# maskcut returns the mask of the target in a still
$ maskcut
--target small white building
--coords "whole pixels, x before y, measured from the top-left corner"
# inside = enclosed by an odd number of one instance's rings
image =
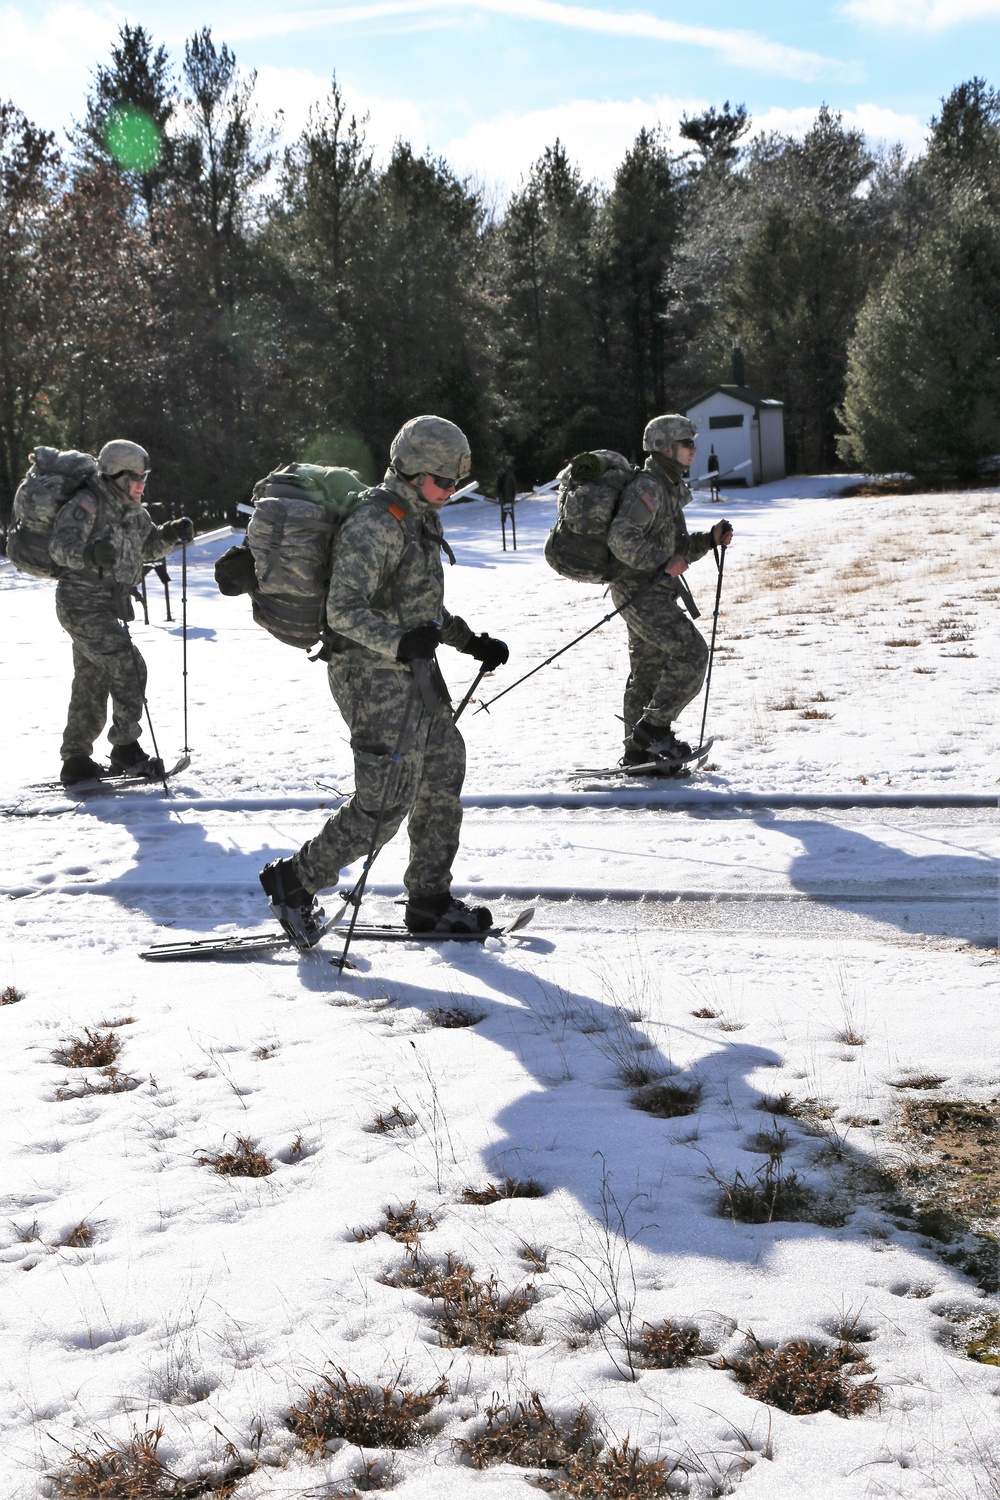
[[[755,485],[783,478],[786,474],[784,438],[784,402],[762,396],[758,391],[743,385],[726,384],[715,386],[683,409],[698,429],[698,453],[693,468],[699,478],[710,469],[710,453],[714,450],[722,483]]]

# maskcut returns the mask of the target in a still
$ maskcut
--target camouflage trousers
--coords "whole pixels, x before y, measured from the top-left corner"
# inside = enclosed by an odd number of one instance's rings
[[[623,581],[612,586],[611,592],[615,605],[620,608],[628,630],[630,661],[630,673],[624,693],[624,718],[626,737],[643,714],[656,726],[671,724],[699,692],[704,682],[708,660],[708,648],[702,634],[676,601],[668,584],[654,583],[638,595],[633,604],[626,603],[635,593],[640,583]]]
[[[72,638],[74,674],[67,720],[60,752],[63,759],[91,755],[95,741],[107,723],[108,697],[112,702],[112,723],[108,738],[112,745],[130,744],[139,738],[147,674],[144,660],[132,643],[123,624],[110,609],[76,606],[57,588],[56,603],[57,620]]]
[[[355,793],[299,851],[294,860],[294,870],[305,889],[312,892],[335,885],[343,868],[368,854],[384,797],[386,804],[377,847],[391,839],[406,818],[411,858],[403,877],[410,896],[424,897],[449,891],[462,820],[461,793],[466,765],[465,744],[452,719],[450,705],[437,699],[430,711],[416,691],[399,760],[392,760],[415,678],[393,667],[382,668],[334,657],[327,668],[331,690],[350,732],[355,766]]]

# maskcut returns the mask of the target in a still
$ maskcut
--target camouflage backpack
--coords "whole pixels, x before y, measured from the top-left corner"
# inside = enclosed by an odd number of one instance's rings
[[[308,651],[322,639],[326,624],[326,600],[336,540],[342,524],[370,491],[354,470],[293,463],[268,475],[254,487],[253,498],[254,509],[243,545],[229,549],[216,563],[215,574],[220,591],[227,595],[251,594],[254,620],[283,643]],[[390,511],[403,526],[406,514],[390,505]]]
[[[613,450],[596,450],[577,455],[559,476],[557,521],[546,542],[544,553],[547,562],[559,574],[575,581],[604,585],[614,577],[614,560],[607,546],[608,533],[618,507],[623,489],[637,471],[624,456]]]
[[[49,544],[57,516],[69,499],[97,473],[98,465],[94,456],[73,450],[63,451],[49,447],[37,447],[32,454],[32,463],[14,498],[11,524],[7,538],[7,555],[19,570],[34,577],[57,578],[61,572],[50,555]]]

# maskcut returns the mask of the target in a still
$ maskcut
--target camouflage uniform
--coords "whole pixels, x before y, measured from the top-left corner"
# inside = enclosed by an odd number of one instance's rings
[[[379,843],[387,843],[407,816],[411,856],[403,879],[411,898],[449,890],[462,819],[460,796],[465,770],[465,743],[452,720],[449,693],[434,663],[429,672],[397,662],[396,654],[403,632],[433,619],[442,622],[444,643],[462,651],[473,637],[468,624],[445,609],[441,550],[449,551],[437,512],[417,495],[415,488],[389,470],[384,480],[346,520],[338,537],[326,611],[334,646],[328,670],[330,689],[350,730],[355,766],[355,793],[293,859],[294,873],[306,890],[314,892],[337,883],[341,870],[368,852],[389,777],[389,789]],[[399,762],[391,762],[412,690],[416,694]]]
[[[159,561],[177,544],[164,538],[143,505],[132,502],[97,474],[63,507],[56,520],[49,551],[61,570],[56,592],[56,617],[72,639],[74,674],[68,717],[61,748],[62,759],[91,755],[95,740],[106,723],[108,695],[112,700],[113,716],[109,739],[113,746],[132,744],[139,738],[146,680],[146,664],[130,639],[124,622],[134,619],[131,594],[141,580],[143,563]],[[84,559],[84,548],[98,540],[109,540],[115,547],[116,558],[111,566],[95,567]]]
[[[705,555],[712,546],[711,532],[688,533],[682,509],[693,497],[684,479],[674,480],[651,453],[644,467],[625,488],[608,536],[608,547],[620,565],[611,592],[616,607],[620,608],[629,632],[630,670],[623,701],[626,738],[644,713],[654,724],[668,725],[701,690],[708,662],[708,648],[702,635],[678,603],[678,581],[662,576],[643,590],[651,574],[679,554],[692,563]]]

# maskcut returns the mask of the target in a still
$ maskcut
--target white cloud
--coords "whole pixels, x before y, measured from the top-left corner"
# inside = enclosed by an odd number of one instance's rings
[[[564,3],[560,0],[373,0],[367,4],[323,9],[276,12],[259,19],[248,19],[227,29],[233,39],[284,34],[336,24],[371,23],[394,18],[430,17],[458,10],[466,14],[477,11],[608,36],[674,45],[688,45],[710,51],[730,65],[809,81],[823,75],[852,73],[853,69],[840,61],[777,43],[754,32],[693,25],[669,20],[641,10],[623,11]]]
[[[901,142],[909,155],[916,155],[924,148],[928,131],[927,125],[915,116],[901,114],[875,104],[860,104],[854,108],[836,111],[842,116],[844,126],[862,130],[871,144],[881,140],[890,143]],[[753,118],[753,133],[774,131],[801,138],[814,124],[818,114],[818,106],[807,106],[794,109],[775,107]]]
[[[979,20],[1000,18],[1000,0],[846,0],[842,13],[853,19],[865,23],[888,28],[900,27],[911,30],[940,31],[965,23]]]
[[[608,182],[641,128],[659,123],[668,128],[675,127],[682,114],[696,114],[706,107],[704,100],[661,97],[650,100],[604,101],[576,100],[532,111],[505,111],[489,120],[477,121],[468,131],[445,144],[443,154],[458,174],[470,174],[508,194],[547,147],[559,137],[585,178]]]
[[[44,10],[22,10],[11,5],[0,10],[0,100],[10,100],[36,124],[57,131],[67,125],[69,116],[82,117],[92,69],[107,56],[122,19],[120,13],[108,6],[92,8],[67,2]]]

